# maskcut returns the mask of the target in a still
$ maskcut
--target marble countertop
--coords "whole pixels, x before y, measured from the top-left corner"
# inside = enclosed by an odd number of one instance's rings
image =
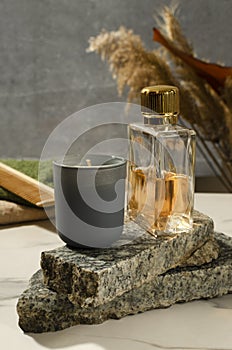
[[[203,300],[182,304],[178,304],[166,309],[159,309],[132,316],[128,316],[119,320],[111,320],[99,325],[80,325],[54,333],[34,334],[24,334],[18,326],[18,317],[16,311],[17,298],[27,286],[29,278],[39,268],[40,256],[42,251],[54,248],[63,245],[49,221],[13,226],[3,226],[0,232],[0,281],[1,285],[0,294],[1,311],[0,318],[1,349],[6,350],[20,349],[25,350],[52,349],[67,350],[71,349],[86,350],[129,350],[170,349],[174,350],[183,349],[217,350],[232,349],[232,294],[209,300]],[[216,230],[227,234],[232,237],[232,194],[209,194],[197,193],[195,200],[195,208],[214,218]]]

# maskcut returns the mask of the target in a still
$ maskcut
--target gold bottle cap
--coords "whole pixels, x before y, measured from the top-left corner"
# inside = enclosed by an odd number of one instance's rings
[[[155,86],[144,87],[141,91],[141,109],[142,113],[148,117],[154,115],[159,115],[160,117],[175,116],[176,120],[179,113],[179,90],[176,86],[160,85]]]

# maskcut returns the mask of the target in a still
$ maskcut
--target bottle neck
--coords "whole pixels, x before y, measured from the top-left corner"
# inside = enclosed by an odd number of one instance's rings
[[[144,118],[144,124],[149,125],[176,125],[178,120],[178,115],[176,114],[167,114],[163,115],[159,114],[152,114],[142,113]]]

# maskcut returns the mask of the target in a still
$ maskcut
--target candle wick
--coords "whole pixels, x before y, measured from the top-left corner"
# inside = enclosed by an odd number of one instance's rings
[[[87,166],[91,166],[92,164],[91,165],[91,160],[90,159],[86,159]]]

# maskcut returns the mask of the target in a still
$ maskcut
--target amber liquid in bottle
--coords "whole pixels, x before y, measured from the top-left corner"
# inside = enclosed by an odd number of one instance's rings
[[[147,168],[137,168],[132,165],[130,167],[129,175],[130,189],[128,207],[128,211],[130,219],[134,220],[150,233],[155,236],[160,234],[165,235],[173,234],[191,229],[192,219],[191,221],[193,199],[192,192],[191,181],[187,175],[165,172],[163,178],[155,178],[151,169]]]

